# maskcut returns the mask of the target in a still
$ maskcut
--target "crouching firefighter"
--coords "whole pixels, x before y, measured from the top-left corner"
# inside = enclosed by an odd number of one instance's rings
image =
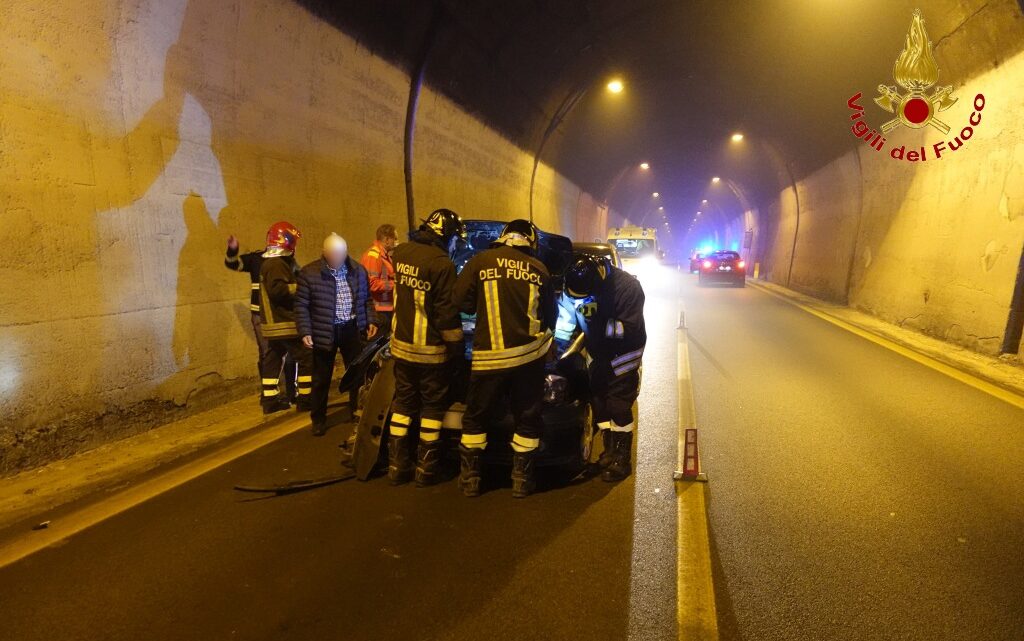
[[[466,229],[459,216],[448,209],[439,209],[430,214],[418,230],[411,234],[410,241],[394,248],[392,259],[395,271],[394,304],[391,350],[394,359],[395,395],[390,425],[388,477],[392,485],[408,482],[413,473],[408,432],[418,415],[420,428],[415,477],[416,484],[421,487],[436,483],[441,457],[441,435],[442,421],[448,407],[448,391],[452,370],[450,366],[453,356],[463,352],[463,335],[460,316],[453,297],[457,274],[450,256],[458,240],[466,238]]]
[[[270,226],[267,237],[267,246],[260,269],[261,323],[262,334],[269,344],[261,367],[263,391],[262,401],[264,412],[269,413],[288,406],[287,400],[279,398],[278,375],[287,354],[297,365],[296,410],[309,412],[312,381],[312,351],[304,346],[298,334],[294,312],[298,267],[294,257],[294,252],[301,233],[290,223],[282,221]]]
[[[639,394],[641,362],[646,342],[646,333],[643,312],[645,297],[639,281],[631,275],[605,261],[586,256],[576,261],[566,273],[564,290],[559,302],[555,333],[556,349],[559,353],[565,349],[577,327],[584,333],[585,346],[592,360],[589,368],[593,419],[602,436],[604,450],[599,460],[603,480],[611,482],[622,480],[630,475],[634,427],[633,406]]]
[[[535,256],[539,235],[531,222],[515,220],[507,224],[491,248],[474,256],[462,270],[455,292],[463,312],[476,314],[471,371],[461,438],[460,486],[465,496],[477,496],[480,492],[482,453],[487,444],[487,429],[497,417],[496,413],[510,407],[516,426],[511,445],[513,450],[513,497],[527,497],[534,488],[535,455],[543,432],[542,409],[545,358],[551,345],[555,306],[548,270]]]

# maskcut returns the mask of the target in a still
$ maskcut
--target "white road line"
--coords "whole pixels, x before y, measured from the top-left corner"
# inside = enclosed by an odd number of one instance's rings
[[[179,467],[175,468],[96,503],[86,505],[52,523],[46,529],[29,532],[0,546],[0,568],[6,566],[76,534],[92,526],[211,471],[229,462],[310,425],[308,415],[301,414],[277,424],[260,430],[248,437]]]

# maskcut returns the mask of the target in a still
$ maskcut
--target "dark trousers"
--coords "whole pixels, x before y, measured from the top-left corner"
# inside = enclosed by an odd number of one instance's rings
[[[631,431],[633,426],[633,405],[638,397],[640,386],[639,370],[634,370],[615,377],[611,363],[595,361],[590,366],[591,405],[595,426],[605,429],[614,429],[609,423],[619,428],[630,428],[617,431]]]
[[[510,369],[471,373],[466,401],[467,405],[462,424],[463,444],[471,446],[475,443],[474,436],[485,435],[488,427],[496,418],[495,413],[509,407],[515,420],[515,435],[527,439],[539,439],[543,432],[542,407],[545,374],[543,357]]]
[[[336,357],[339,350],[346,367],[359,356],[362,346],[362,340],[356,323],[353,319],[347,323],[338,324],[334,326],[332,346],[328,349],[316,346],[313,350],[313,370],[311,408],[311,422],[315,425],[323,425],[326,421],[328,400]],[[354,397],[349,404],[354,405]],[[356,394],[355,389],[350,394]]]
[[[376,310],[376,314],[380,333],[384,335],[391,333],[392,327],[393,311],[386,311]]]
[[[421,364],[413,363],[396,358],[394,367],[395,379],[395,396],[392,408],[392,435],[405,436],[415,417],[420,416],[420,438],[425,441],[434,441],[439,437],[443,419],[449,405],[448,391],[452,374],[451,364]]]
[[[251,320],[259,352],[257,364],[257,371],[262,379],[265,368],[265,363],[270,363],[270,372],[284,379],[286,396],[290,400],[294,400],[296,396],[296,380],[297,370],[296,363],[289,353],[285,352],[285,357],[275,364],[270,355],[269,342],[263,335],[261,318],[259,313],[251,313]]]
[[[310,396],[312,380],[312,355],[310,350],[304,346],[299,338],[275,339],[267,341],[267,351],[262,362],[261,371],[265,373],[262,377],[262,402],[266,405],[271,405],[277,402],[279,398],[280,373],[283,364],[289,357],[296,365],[297,372],[296,381],[296,405],[301,408],[308,406]]]

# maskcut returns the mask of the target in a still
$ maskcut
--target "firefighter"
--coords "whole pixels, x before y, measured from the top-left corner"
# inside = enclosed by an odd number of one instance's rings
[[[268,343],[268,351],[262,367],[263,405],[265,414],[274,411],[284,402],[279,397],[277,373],[281,371],[282,362],[288,354],[297,363],[296,410],[309,412],[312,381],[312,351],[304,346],[298,334],[294,313],[294,308],[298,268],[294,256],[294,251],[301,233],[290,223],[282,221],[270,226],[267,237],[267,248],[262,256],[263,260],[260,271],[260,307],[262,332]]]
[[[440,457],[442,420],[448,407],[448,392],[452,357],[463,352],[463,336],[460,315],[452,296],[457,273],[450,257],[458,241],[466,236],[465,226],[458,214],[446,209],[440,209],[431,213],[418,230],[411,234],[410,241],[395,248],[392,256],[395,272],[395,289],[391,352],[395,360],[394,369],[396,389],[390,426],[388,475],[392,485],[408,482],[413,473],[408,432],[415,419],[419,417],[419,441],[415,470],[415,482],[420,487],[433,484],[437,479]]]
[[[268,343],[261,330],[260,300],[260,270],[263,259],[263,251],[256,251],[241,253],[239,243],[235,236],[231,235],[228,239],[224,263],[225,267],[233,271],[244,272],[250,276],[250,303],[251,321],[258,348],[257,370],[262,378],[262,363],[267,357]],[[295,363],[287,356],[284,362],[284,373],[286,393],[289,402],[295,402]],[[276,409],[288,409],[289,405],[281,402]]]
[[[645,297],[639,280],[605,260],[586,256],[576,261],[566,273],[564,290],[559,300],[558,318],[555,331],[556,351],[563,352],[578,327],[584,334],[585,347],[592,360],[589,368],[593,419],[602,436],[604,450],[599,460],[603,481],[614,482],[626,479],[632,472],[631,459],[634,427],[633,406],[639,394],[641,362],[646,342],[646,333],[643,312]]]
[[[494,412],[510,406],[516,425],[511,445],[513,452],[513,497],[527,497],[534,488],[535,455],[543,430],[541,411],[544,387],[545,358],[552,342],[552,329],[555,319],[555,305],[548,270],[535,256],[539,235],[531,222],[515,220],[508,223],[491,247],[471,258],[461,273],[456,288],[456,297],[465,313],[476,314],[471,371],[460,445],[461,462],[459,484],[465,496],[477,496],[480,492],[482,453],[487,444],[487,429],[497,417]]]

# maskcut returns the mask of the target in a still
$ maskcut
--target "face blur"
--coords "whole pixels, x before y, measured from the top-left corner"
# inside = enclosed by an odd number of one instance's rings
[[[333,269],[338,269],[347,258],[347,244],[341,237],[332,235],[325,240],[323,250],[323,255],[328,264]]]
[[[385,249],[390,252],[397,244],[397,237],[393,236],[389,236],[391,237],[386,237],[381,241]]]

